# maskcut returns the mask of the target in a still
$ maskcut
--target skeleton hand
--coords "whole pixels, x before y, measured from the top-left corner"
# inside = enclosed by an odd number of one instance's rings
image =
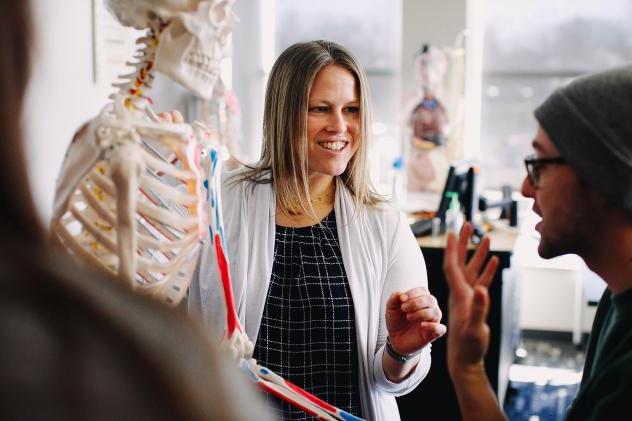
[[[235,330],[232,335],[225,335],[220,345],[223,349],[227,350],[234,359],[237,362],[243,359],[247,360],[251,358],[254,350],[254,345],[252,342],[244,332],[240,330]]]

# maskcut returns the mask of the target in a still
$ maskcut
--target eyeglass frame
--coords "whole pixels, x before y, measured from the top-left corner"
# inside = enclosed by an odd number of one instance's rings
[[[533,186],[538,186],[540,179],[540,173],[541,169],[547,165],[566,164],[568,163],[564,158],[560,156],[556,157],[542,158],[538,158],[534,155],[528,155],[524,160],[525,167],[527,172],[527,175],[529,180]]]

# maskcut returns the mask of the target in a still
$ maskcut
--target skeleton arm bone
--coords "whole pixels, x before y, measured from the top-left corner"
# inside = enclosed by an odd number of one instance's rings
[[[112,179],[117,189],[117,237],[119,261],[119,276],[133,286],[136,272],[136,263],[135,256],[137,247],[136,226],[135,214],[136,210],[136,202],[135,198],[139,185],[139,179],[145,170],[145,166],[138,149],[129,144],[125,144],[116,149],[110,158],[110,162],[112,173]]]

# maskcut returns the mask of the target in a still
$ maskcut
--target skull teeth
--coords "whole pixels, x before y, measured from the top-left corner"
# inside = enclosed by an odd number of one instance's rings
[[[197,52],[193,52],[189,54],[188,54],[186,58],[187,63],[188,62],[197,63],[212,64],[218,61],[209,55]]]
[[[218,73],[218,62],[209,56],[198,53],[193,53],[188,55],[185,59],[185,63],[191,66],[200,70],[204,73],[209,77],[212,77]]]

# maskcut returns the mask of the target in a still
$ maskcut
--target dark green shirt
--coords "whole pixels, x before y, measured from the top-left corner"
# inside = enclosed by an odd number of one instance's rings
[[[607,288],[600,301],[595,318],[588,347],[582,381],[576,398],[568,413],[568,420],[625,420],[632,419],[632,289],[614,296]]]
[[[610,305],[602,323],[599,331],[593,331],[593,333],[596,338],[593,357],[587,363],[584,368],[585,376],[585,380],[595,375],[595,369],[604,351],[604,345],[606,341],[617,322],[620,318],[620,311],[617,311],[617,305]],[[610,293],[610,300],[611,302],[614,296]],[[609,290],[605,290],[608,294]]]

